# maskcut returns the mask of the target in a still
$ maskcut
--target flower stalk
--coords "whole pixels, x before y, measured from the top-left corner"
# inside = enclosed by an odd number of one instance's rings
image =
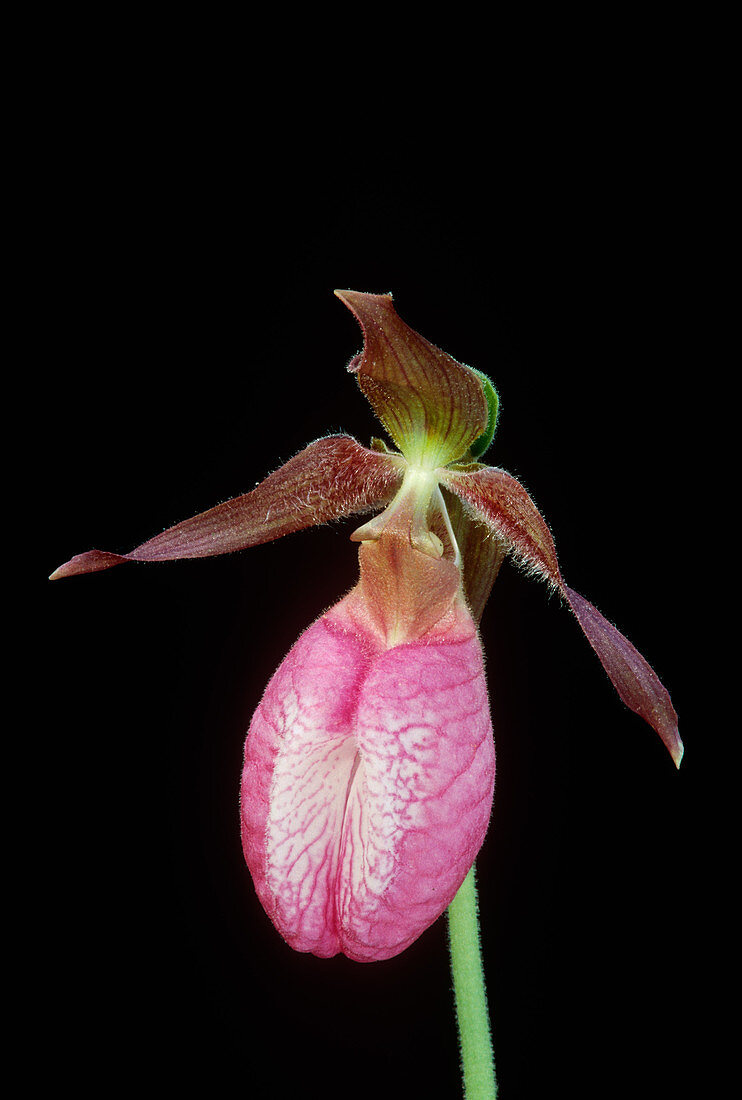
[[[481,951],[478,903],[475,869],[473,865],[447,911],[449,947],[465,1100],[493,1100],[498,1095],[484,972]]]

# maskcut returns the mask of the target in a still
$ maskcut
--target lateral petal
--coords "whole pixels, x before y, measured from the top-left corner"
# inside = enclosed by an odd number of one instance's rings
[[[644,657],[592,604],[575,591],[563,585],[562,590],[580,625],[623,702],[656,730],[671,756],[676,766],[680,766],[684,750],[678,731],[678,717],[668,692]]]
[[[486,523],[498,538],[503,539],[520,562],[558,589],[570,607],[623,702],[656,730],[678,768],[683,754],[683,746],[678,731],[678,720],[668,692],[644,657],[591,603],[564,583],[559,567],[553,539],[546,523],[523,486],[504,470],[488,467],[479,467],[466,470],[440,470],[440,481],[467,505],[478,519]]]
[[[377,295],[337,289],[336,294],[356,316],[364,333],[364,350],[350,362],[349,369],[356,374],[362,390],[394,441],[411,464],[433,468],[461,458],[472,443],[484,433],[488,426],[489,409],[482,382],[475,372],[434,346],[403,322],[395,311],[391,295]]]
[[[218,505],[170,528],[125,554],[93,550],[75,556],[52,572],[50,579],[102,570],[127,561],[148,562],[211,556],[235,551],[263,543],[314,525],[386,505],[402,483],[404,461],[400,456],[367,449],[348,435],[336,435],[316,440],[264,480],[252,491]]]
[[[473,510],[477,518],[484,522],[499,539],[505,541],[519,563],[555,587],[561,587],[562,583],[555,546],[549,528],[525,489],[513,476],[498,468],[474,464],[467,470],[446,469],[437,471],[441,483]]]

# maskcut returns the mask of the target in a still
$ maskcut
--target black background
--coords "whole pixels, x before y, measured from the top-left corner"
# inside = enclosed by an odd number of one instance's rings
[[[697,781],[700,714],[688,668],[689,567],[696,554],[691,514],[699,491],[688,468],[700,358],[699,261],[707,231],[686,125],[610,95],[569,125],[546,112],[515,147],[459,133],[456,117],[441,117],[421,135],[414,115],[324,121],[320,145],[315,114],[279,114],[265,130],[257,106],[227,114],[180,93],[142,102],[127,88],[97,100],[71,79],[64,111],[46,105],[43,158],[54,184],[38,191],[37,323],[30,337],[33,354],[50,357],[56,376],[35,402],[45,457],[43,574],[88,547],[125,551],[170,524],[246,490],[318,435],[345,430],[366,444],[379,428],[345,365],[361,345],[360,330],[332,288],[393,292],[399,314],[428,339],[492,376],[502,400],[500,428],[487,459],[521,478],[551,525],[565,578],[629,635],[671,690],[688,753],[679,773],[654,733],[622,706],[572,616],[539,584],[505,565],[482,621],[498,757],[494,816],[478,865],[484,952],[503,1100],[547,1096],[677,1096],[695,1046],[699,868]],[[300,631],[355,583],[354,521],[312,530],[226,558],[116,569],[47,586],[40,657],[46,670],[37,803],[44,835],[35,856],[42,914],[37,1008],[60,1078],[95,1085],[87,1051],[115,1082],[172,1090],[191,1084],[213,1095],[458,1096],[458,1065],[443,919],[398,959],[370,965],[298,955],[285,946],[258,904],[239,848],[238,791],[244,735],[264,685]]]

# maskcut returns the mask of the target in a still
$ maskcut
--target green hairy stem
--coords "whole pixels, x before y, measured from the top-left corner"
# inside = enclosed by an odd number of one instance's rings
[[[447,911],[450,953],[465,1100],[495,1100],[497,1090],[484,975],[480,945],[477,891],[473,865]]]

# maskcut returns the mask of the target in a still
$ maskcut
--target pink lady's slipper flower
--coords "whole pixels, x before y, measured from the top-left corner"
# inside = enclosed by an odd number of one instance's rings
[[[657,731],[678,766],[682,755],[676,715],[667,692],[640,653],[589,602],[564,584],[549,529],[522,485],[505,471],[478,463],[494,432],[498,398],[488,380],[431,345],[400,320],[389,296],[343,291],[337,295],[354,312],[364,332],[364,349],[349,365],[397,449],[393,451],[377,440],[367,449],[345,434],[317,440],[249,492],[169,529],[125,555],[91,550],[57,568],[52,578],[105,569],[118,563],[209,556],[249,547],[332,519],[368,511],[378,513],[350,536],[359,543],[359,579],[355,587],[302,634],[272,678],[254,715],[246,741],[241,790],[241,827],[244,852],[261,904],[291,947],[325,957],[341,952],[359,961],[387,959],[405,949],[442,913],[457,893],[485,838],[493,800],[495,756],[478,622],[500,564],[507,553],[557,590],[571,609],[623,701]]]

